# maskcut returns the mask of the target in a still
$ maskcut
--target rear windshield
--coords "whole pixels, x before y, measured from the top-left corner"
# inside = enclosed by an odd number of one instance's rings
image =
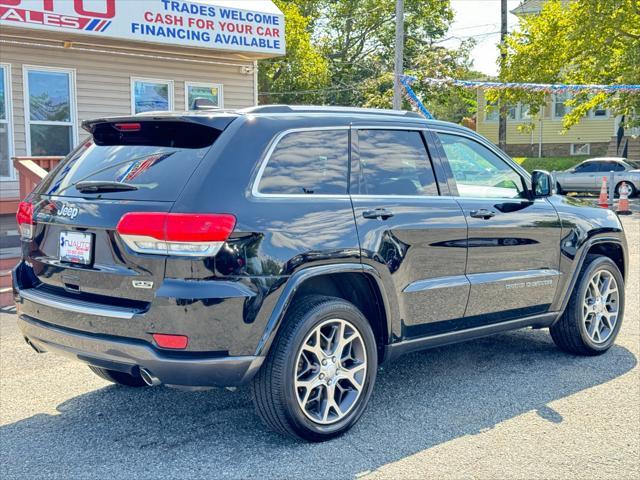
[[[78,197],[155,201],[175,201],[194,170],[209,150],[221,132],[215,129],[197,124],[166,122],[142,122],[139,129],[132,131],[119,131],[114,125],[106,123],[97,126],[92,138],[83,143],[64,159],[53,175],[47,176],[39,190],[39,194]],[[75,185],[82,182],[113,182],[136,186],[136,190],[118,191],[102,191],[91,193],[77,190]]]

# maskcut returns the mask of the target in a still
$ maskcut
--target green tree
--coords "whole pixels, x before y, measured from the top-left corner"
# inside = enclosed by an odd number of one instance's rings
[[[274,1],[285,15],[286,28],[285,37],[287,52],[285,56],[259,61],[259,81],[260,103],[264,104],[273,103],[316,103],[321,99],[318,95],[317,90],[329,85],[330,81],[329,65],[327,60],[312,42],[312,34],[314,17],[306,16],[301,12],[317,16],[317,1],[296,2],[278,0]],[[289,92],[306,92],[301,94]]]
[[[582,0],[563,5],[559,0],[549,0],[539,14],[525,17],[521,20],[520,28],[509,36],[505,46],[507,57],[501,69],[501,79],[505,81],[526,82],[582,84],[640,84],[640,0]],[[577,123],[591,109],[599,106],[609,108],[616,114],[624,114],[627,124],[640,123],[640,119],[633,119],[633,113],[640,114],[640,94],[613,94],[582,92],[574,97],[570,104],[574,109],[564,119],[565,129]],[[544,94],[510,91],[503,94],[508,102],[524,101],[532,105],[532,113],[537,113],[544,102]],[[492,91],[487,97],[493,101],[500,95]]]
[[[320,76],[304,88],[291,82],[299,80],[294,76],[283,78],[277,76],[276,66],[305,60],[288,46],[288,54],[285,58],[262,62],[261,66],[270,64],[271,70],[261,72],[261,92],[270,91],[271,95],[261,97],[261,103],[319,103],[323,104],[390,108],[392,103],[395,24],[395,2],[387,0],[283,0],[276,3],[287,15],[287,41],[291,32],[290,17],[294,20],[302,14],[305,24],[294,36],[298,41],[302,37],[311,39],[312,48],[324,58],[328,71],[328,80]],[[453,19],[453,13],[448,0],[405,0],[405,72],[416,75],[419,80],[427,76],[441,77],[470,78],[469,55],[472,42],[465,42],[459,49],[445,49],[440,45]],[[476,107],[475,93],[459,89],[439,89],[418,80],[414,89],[426,102],[428,107],[440,118],[455,121],[474,114]],[[303,21],[293,26],[301,26]]]

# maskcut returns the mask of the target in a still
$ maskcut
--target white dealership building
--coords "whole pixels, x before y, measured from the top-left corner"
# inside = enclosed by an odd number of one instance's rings
[[[156,0],[0,0],[0,213],[13,212],[19,195],[17,177],[10,158],[16,156],[63,156],[86,135],[80,127],[82,120],[96,117],[131,114],[152,110],[182,110],[190,108],[194,98],[206,98],[221,108],[238,108],[258,104],[256,60],[285,54],[284,16],[271,1],[194,0],[190,1]]]

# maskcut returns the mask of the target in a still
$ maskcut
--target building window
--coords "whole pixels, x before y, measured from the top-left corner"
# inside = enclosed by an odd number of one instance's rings
[[[519,121],[522,120],[527,120],[530,118],[529,109],[529,105],[520,103],[507,106],[507,119]],[[499,108],[496,102],[491,102],[487,104],[485,116],[485,121],[499,121]]]
[[[137,78],[131,78],[131,85],[132,113],[136,114],[151,111],[168,111],[173,110],[174,106],[173,99],[174,93],[172,81]]]
[[[10,66],[7,64],[0,64],[0,179],[8,180],[14,178],[14,172],[11,163],[11,157],[13,153],[12,120],[11,97],[11,83]]]
[[[602,119],[606,119],[610,118],[610,112],[608,109],[599,107],[589,111],[589,117],[591,118]]]
[[[567,114],[571,112],[572,108],[565,103],[572,98],[570,93],[566,92],[564,93],[558,93],[552,95],[552,107],[553,117],[556,119],[561,119]]]
[[[210,106],[219,108],[223,108],[223,87],[221,84],[209,83],[185,82],[185,110],[194,110],[194,101],[197,99],[205,99]]]
[[[570,151],[571,155],[590,155],[590,143],[578,144],[573,143],[572,145],[571,143],[571,149]]]
[[[64,156],[70,152],[75,142],[76,134],[76,127],[74,74],[73,70],[57,69],[45,67],[30,67],[24,66],[26,127],[27,133],[27,154],[35,156]]]

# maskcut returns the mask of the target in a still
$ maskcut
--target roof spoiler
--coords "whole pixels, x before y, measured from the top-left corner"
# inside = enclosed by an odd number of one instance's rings
[[[239,116],[226,112],[222,111],[215,113],[211,111],[211,115],[179,115],[171,114],[169,115],[158,112],[159,114],[137,115],[118,117],[108,117],[82,121],[82,126],[83,129],[92,134],[93,134],[97,126],[102,124],[159,122],[169,122],[192,123],[215,129],[222,131]]]

